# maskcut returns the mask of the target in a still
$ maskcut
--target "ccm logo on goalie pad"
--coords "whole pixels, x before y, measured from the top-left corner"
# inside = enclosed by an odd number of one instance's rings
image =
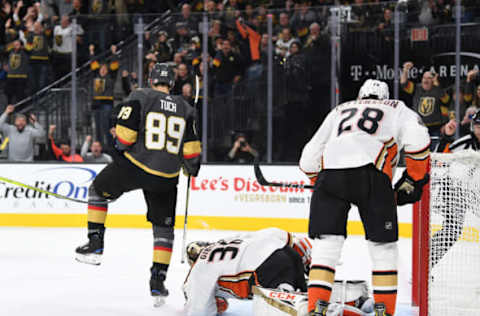
[[[286,301],[294,301],[297,297],[297,295],[285,292],[277,292],[271,291],[270,293],[269,291],[268,297],[273,298],[274,298]]]

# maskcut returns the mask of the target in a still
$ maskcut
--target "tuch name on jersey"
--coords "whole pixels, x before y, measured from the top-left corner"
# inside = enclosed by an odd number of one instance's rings
[[[172,112],[176,112],[177,110],[177,104],[173,102],[162,100],[160,100],[161,104],[162,111],[163,110],[164,110]]]

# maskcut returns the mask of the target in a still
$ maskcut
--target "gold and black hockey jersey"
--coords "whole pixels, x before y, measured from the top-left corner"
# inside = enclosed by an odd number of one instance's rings
[[[146,172],[155,175],[168,178],[177,177],[182,164],[189,174],[196,176],[200,165],[201,144],[198,138],[195,128],[196,113],[194,109],[179,96],[169,95],[152,89],[146,88],[133,91],[126,102],[120,105],[120,109],[117,117],[116,132],[117,139],[125,148],[124,155],[132,163]]]

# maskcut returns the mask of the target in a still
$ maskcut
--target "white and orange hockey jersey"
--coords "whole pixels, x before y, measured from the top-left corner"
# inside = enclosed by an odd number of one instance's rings
[[[227,298],[248,299],[252,295],[249,282],[251,277],[255,278],[255,270],[275,251],[288,245],[292,246],[293,239],[291,233],[275,228],[270,228],[240,235],[235,237],[222,240],[210,245],[201,252],[197,260],[191,269],[184,284],[184,291],[186,299],[186,315],[193,316],[212,316],[217,315],[217,308],[215,296],[219,296]]]
[[[416,181],[422,179],[427,171],[430,140],[427,128],[423,124],[420,117],[400,100],[387,100],[363,99],[344,103],[333,109],[310,141],[304,147],[300,161],[300,167],[310,178],[323,169],[342,169],[358,167],[373,163],[377,169],[382,171],[392,179],[399,159],[399,153],[402,147],[405,151],[405,157],[408,174]]]

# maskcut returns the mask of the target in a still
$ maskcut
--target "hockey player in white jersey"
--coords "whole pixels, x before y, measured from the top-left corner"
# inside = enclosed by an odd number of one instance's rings
[[[344,103],[332,110],[314,136],[304,147],[300,161],[300,168],[312,179],[317,177],[310,207],[309,228],[309,237],[313,240],[312,261],[308,285],[309,304],[308,308],[311,315],[327,315],[328,306],[336,268],[346,236],[346,228],[348,213],[352,203],[358,207],[365,232],[372,261],[372,282],[376,315],[393,315],[395,310],[397,287],[397,251],[398,229],[396,206],[420,200],[423,185],[428,181],[427,168],[429,160],[429,135],[419,116],[401,101],[389,99],[388,86],[384,82],[368,79],[361,88],[357,100]],[[393,189],[391,181],[399,158],[399,153],[402,147],[405,151],[406,170]]]
[[[187,254],[189,262],[192,266],[184,285],[184,291],[186,299],[186,315],[193,316],[213,316],[225,311],[228,306],[227,298],[246,299],[252,299],[252,286],[256,285],[267,288],[279,288],[291,291],[299,290],[303,292],[307,291],[305,276],[311,260],[311,245],[308,238],[298,238],[287,232],[276,228],[271,228],[240,235],[210,243],[192,242],[187,247]]]

